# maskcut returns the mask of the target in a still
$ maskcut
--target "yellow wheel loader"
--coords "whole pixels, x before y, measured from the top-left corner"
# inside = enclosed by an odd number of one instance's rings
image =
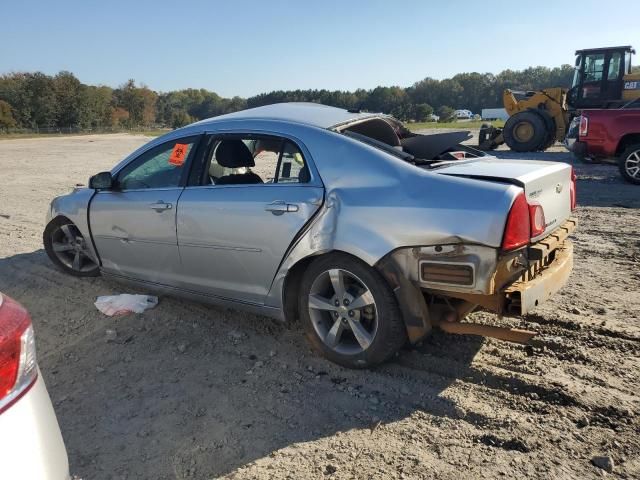
[[[508,89],[503,92],[503,103],[509,117],[502,129],[492,127],[490,124],[483,124],[480,131],[479,148],[483,150],[492,150],[505,142],[513,151],[524,152],[544,150],[556,142],[564,139],[572,118],[582,109],[591,108],[619,108],[640,98],[640,73],[631,74],[631,57],[636,51],[630,46],[577,50],[573,86],[568,90],[559,87],[527,92],[513,91]]]

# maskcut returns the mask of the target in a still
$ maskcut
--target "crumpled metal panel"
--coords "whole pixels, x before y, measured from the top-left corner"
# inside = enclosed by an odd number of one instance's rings
[[[68,194],[56,197],[52,200],[49,211],[47,212],[46,225],[53,219],[59,216],[65,216],[76,225],[85,239],[91,239],[87,213],[90,201],[95,192],[93,189],[76,187]],[[87,245],[90,253],[96,263],[99,263],[97,254],[94,248],[93,241],[87,241]]]
[[[506,217],[513,200],[520,189],[512,185],[445,176],[413,166],[399,159],[342,135],[328,131],[307,136],[302,130],[295,135],[302,139],[313,156],[325,188],[325,203],[290,250],[276,275],[267,301],[268,305],[281,306],[283,281],[289,269],[299,261],[309,256],[335,250],[352,254],[372,266],[389,253],[399,248],[454,244],[472,244],[487,247],[492,251],[500,247]]]

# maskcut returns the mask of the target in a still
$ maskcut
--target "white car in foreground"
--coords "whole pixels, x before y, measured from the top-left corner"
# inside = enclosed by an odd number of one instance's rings
[[[34,333],[29,313],[18,303],[0,292],[0,477],[4,479],[47,480],[68,480],[69,475],[67,454],[56,417],[43,379],[40,374],[36,360]]]

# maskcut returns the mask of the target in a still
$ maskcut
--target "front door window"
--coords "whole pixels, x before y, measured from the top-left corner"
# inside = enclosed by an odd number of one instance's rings
[[[190,137],[165,143],[144,153],[121,170],[117,177],[118,188],[122,190],[168,188],[179,186],[188,159],[194,149],[198,137]]]

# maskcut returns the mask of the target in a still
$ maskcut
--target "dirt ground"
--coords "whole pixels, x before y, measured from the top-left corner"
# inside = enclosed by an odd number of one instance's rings
[[[35,324],[40,366],[51,394],[68,450],[72,473],[84,479],[205,479],[437,478],[640,478],[640,188],[623,183],[615,166],[575,165],[578,174],[579,228],[575,236],[576,265],[569,284],[551,301],[525,320],[499,320],[492,314],[474,313],[475,321],[533,328],[542,333],[531,347],[468,336],[454,336],[436,332],[417,347],[404,350],[396,359],[372,371],[349,371],[313,355],[296,324],[289,327],[259,316],[163,297],[157,307],[143,314],[108,319],[92,305],[97,296],[132,291],[101,279],[75,279],[56,270],[43,252],[41,237],[49,199],[112,165],[150,138],[128,134],[0,141],[0,289],[27,306]],[[549,152],[525,156],[570,162],[572,157],[559,146]],[[497,155],[509,158],[523,156],[501,150]],[[118,332],[114,341],[105,330]]]

